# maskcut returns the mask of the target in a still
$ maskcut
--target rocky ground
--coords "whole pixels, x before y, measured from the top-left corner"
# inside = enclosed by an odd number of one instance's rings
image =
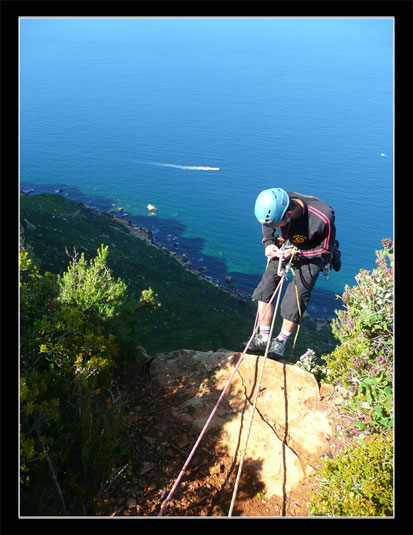
[[[157,516],[163,503],[174,483],[199,435],[199,430],[189,422],[176,417],[177,409],[188,397],[188,379],[184,376],[168,388],[162,386],[147,373],[142,373],[142,368],[131,364],[122,376],[118,378],[120,398],[116,403],[122,422],[122,439],[132,450],[128,464],[120,464],[102,489],[98,498],[98,516]],[[207,431],[197,449],[163,516],[199,517],[206,516],[228,516],[238,467],[220,439],[219,432],[216,428]],[[308,503],[311,495],[311,490],[316,483],[308,472],[297,487],[281,496],[267,496],[265,483],[257,479],[253,464],[247,460],[244,465],[232,516],[257,517],[309,517]],[[329,445],[328,456],[333,458],[340,449],[355,442],[356,437],[353,431],[353,422],[342,410],[345,393],[328,386],[321,386],[320,391],[320,401],[334,426],[334,434],[328,438]]]

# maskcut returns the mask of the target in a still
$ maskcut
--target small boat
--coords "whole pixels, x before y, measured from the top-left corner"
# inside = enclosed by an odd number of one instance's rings
[[[149,204],[148,203],[147,208],[148,210],[152,212],[157,210],[157,207],[153,206],[155,205]]]

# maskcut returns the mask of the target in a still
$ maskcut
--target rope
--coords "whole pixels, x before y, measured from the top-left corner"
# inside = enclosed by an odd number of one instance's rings
[[[262,366],[254,398],[252,413],[250,421],[246,439],[241,457],[236,480],[229,510],[228,517],[232,517],[232,512],[238,490],[239,482],[242,471],[245,456],[252,427],[253,420],[255,415],[256,405],[259,393],[269,348],[278,308],[281,292],[282,283],[286,277],[284,273],[276,290],[280,289],[278,295],[276,305],[272,319],[269,336],[266,347]],[[287,267],[291,267],[291,263],[296,252],[294,249],[292,254]],[[281,265],[281,261],[279,261],[279,265]],[[280,272],[280,268],[278,268],[278,272]]]
[[[297,301],[297,305],[299,313],[300,321],[297,326],[297,328],[292,348],[290,355],[290,359],[292,357],[295,347],[299,332],[301,323],[301,309],[299,301],[298,290],[295,274],[295,272],[291,266],[291,270],[293,275],[293,279],[295,284],[295,288]]]
[[[248,443],[253,421],[254,416],[259,392],[267,357],[268,351],[270,345],[272,333],[278,308],[279,300],[281,293],[279,290],[275,311],[272,320],[269,337],[267,343],[262,366],[259,379],[257,386],[256,391],[254,398],[253,407],[247,435],[238,470],[237,476],[231,501],[228,517],[231,517],[233,508],[238,490],[239,482],[243,466],[244,459]],[[284,279],[284,276],[280,282],[282,283]],[[281,288],[282,284],[277,286]]]
[[[284,281],[285,275],[283,274],[270,300],[265,308],[261,318],[257,321],[258,311],[256,318],[254,328],[252,334],[245,347],[233,371],[230,376],[202,430],[179,474],[175,482],[163,504],[157,516],[162,516],[166,508],[181,480],[194,454],[221,402],[226,392],[250,345],[268,309],[271,305],[275,296],[282,286]],[[237,476],[236,486],[235,486],[229,514],[230,517],[238,488],[239,480],[241,473],[243,461],[245,454],[252,425],[256,404],[258,398],[259,388],[262,378],[273,328],[278,307],[281,292],[280,290],[277,300],[275,311],[273,315],[269,339],[267,343],[263,364],[255,396],[252,417],[250,423],[246,442]],[[292,261],[296,250],[293,249],[293,253],[287,266],[290,267]],[[268,258],[267,267],[270,261]]]
[[[255,331],[255,330],[257,326],[259,316],[258,307],[257,310],[254,325],[253,331]],[[265,270],[266,271],[270,262],[271,262],[272,258],[268,257],[270,258],[267,258],[267,262]]]
[[[222,400],[234,375],[241,363],[262,321],[278,290],[279,286],[281,286],[283,279],[281,279],[269,302],[268,303],[261,318],[255,327],[251,336],[242,354],[228,380],[218,400],[206,422],[185,463],[184,464],[173,486],[163,504],[157,516],[162,516],[165,509],[172,497],[193,456],[206,431]]]

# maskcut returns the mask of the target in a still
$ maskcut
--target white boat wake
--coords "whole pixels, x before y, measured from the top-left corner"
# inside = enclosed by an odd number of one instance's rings
[[[156,166],[163,167],[173,168],[187,170],[208,171],[219,171],[220,169],[219,167],[197,166],[187,166],[168,163],[152,162],[145,162],[145,163]]]

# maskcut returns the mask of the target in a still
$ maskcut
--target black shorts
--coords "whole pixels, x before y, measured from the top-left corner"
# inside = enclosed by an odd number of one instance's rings
[[[312,291],[323,265],[323,261],[320,257],[310,260],[298,259],[293,264],[298,293],[298,298],[300,306],[300,312],[297,304],[297,298],[294,280],[290,281],[287,286],[282,300],[280,313],[283,318],[296,323],[300,323],[300,313],[302,316],[308,305]],[[272,296],[281,278],[277,275],[278,265],[278,259],[272,259],[268,264],[260,282],[252,294],[252,299],[268,303]]]

